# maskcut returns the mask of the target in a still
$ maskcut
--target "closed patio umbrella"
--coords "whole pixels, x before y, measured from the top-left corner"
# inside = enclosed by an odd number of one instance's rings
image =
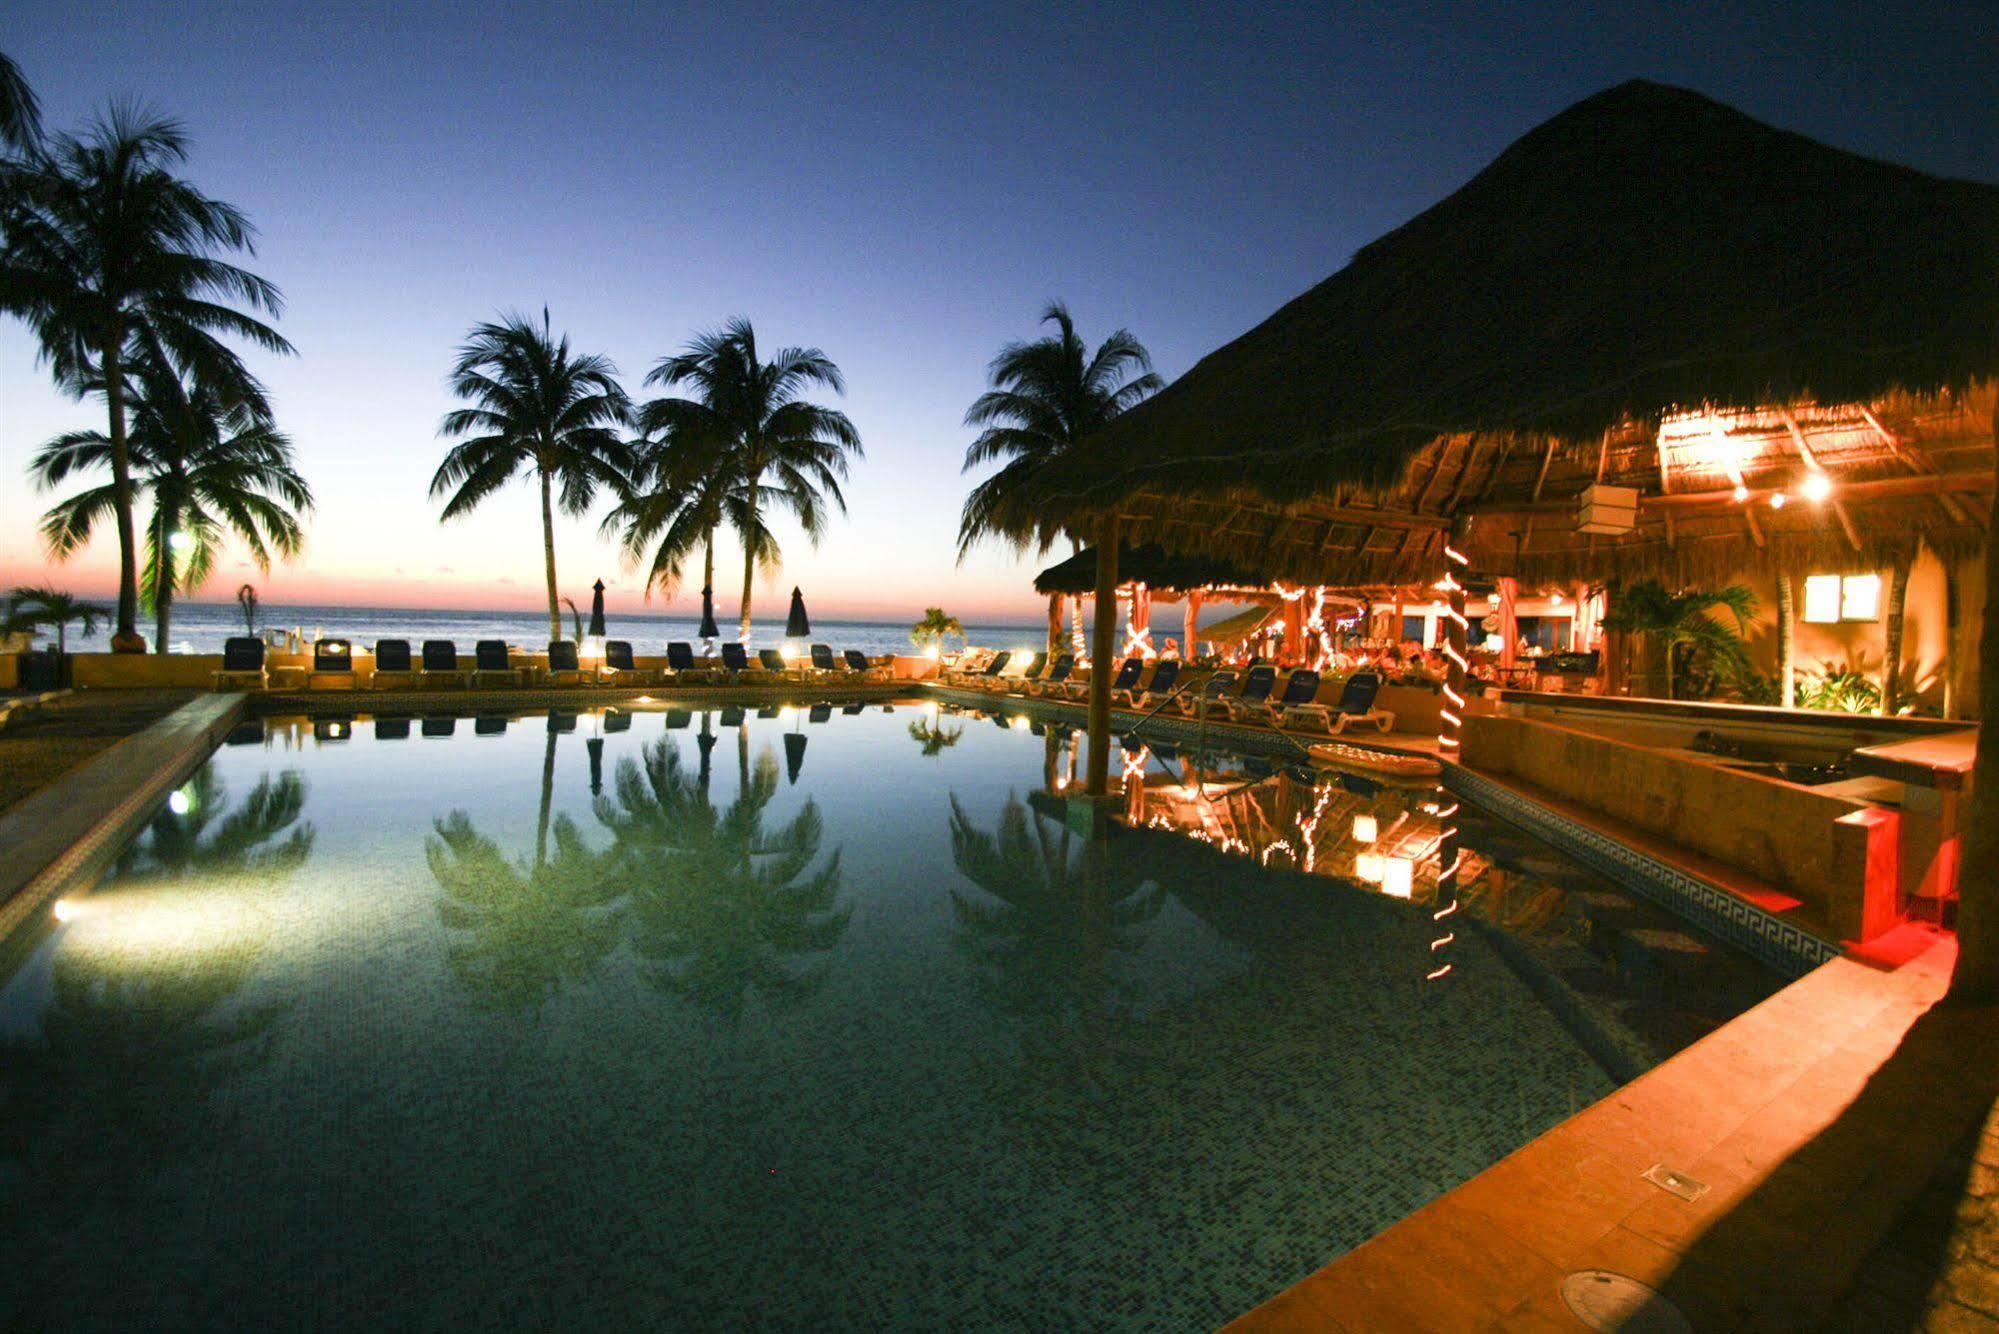
[[[805,640],[812,634],[801,590],[794,586],[786,629],[786,638],[792,640]]]
[[[594,582],[592,605],[587,630],[587,636],[600,641],[606,634],[604,599],[605,586],[600,579]]]
[[[704,641],[704,653],[712,654],[715,641],[720,638],[720,633],[714,617],[712,586],[704,586],[702,593],[702,614],[698,634]]]
[[[790,732],[783,735],[783,742],[788,783],[794,786],[798,779],[808,741],[807,736],[797,732]]]

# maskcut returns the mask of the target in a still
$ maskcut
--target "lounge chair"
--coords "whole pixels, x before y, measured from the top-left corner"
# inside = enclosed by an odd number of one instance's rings
[[[809,648],[811,670],[819,676],[837,678],[844,677],[852,674],[854,669],[836,660],[829,645],[821,643],[814,643]]]
[[[778,650],[771,648],[765,648],[758,651],[758,660],[763,670],[776,676],[780,679],[802,679],[802,672],[795,671],[785,660]]]
[[[421,720],[420,729],[421,736],[426,739],[441,738],[449,738],[454,735],[457,719],[454,715],[443,717],[425,717]]]
[[[992,689],[1000,676],[1005,670],[1012,657],[1011,650],[1002,650],[994,655],[987,663],[983,670],[961,678],[957,683],[968,688],[983,690]]]
[[[213,674],[214,686],[219,689],[227,685],[235,688],[261,690],[269,685],[265,662],[265,644],[261,639],[253,637],[230,637],[225,642],[222,668]]]
[[[1304,706],[1311,706],[1315,700],[1320,683],[1320,676],[1316,670],[1301,668],[1293,671],[1287,679],[1283,691],[1273,698],[1267,693],[1263,699],[1244,704],[1240,714],[1282,729],[1288,711]]]
[[[460,664],[455,642],[446,640],[425,640],[422,646],[421,667],[421,679],[426,685],[432,682],[447,682],[460,686],[467,684],[469,673]]]
[[[549,642],[547,651],[548,665],[546,671],[547,683],[551,685],[582,685],[589,681],[591,674],[582,667],[576,641],[558,640]]]
[[[480,715],[474,719],[474,734],[478,736],[502,736],[506,734],[510,720],[507,715]]]
[[[599,678],[606,683],[622,686],[637,686],[655,683],[660,679],[655,669],[641,669],[636,666],[633,648],[629,641],[607,641],[605,645],[605,659]]]
[[[734,680],[739,679],[746,673],[761,677],[764,669],[760,665],[753,667],[750,662],[744,645],[738,641],[725,641],[721,646],[721,660],[727,679]]]
[[[605,736],[630,731],[634,714],[616,708],[606,712],[602,719],[602,728]]]
[[[576,731],[579,714],[573,709],[550,708],[547,713],[547,731],[556,734],[569,734]]]
[[[1073,672],[1075,664],[1075,654],[1064,652],[1051,660],[1042,676],[1027,680],[1025,684],[1027,692],[1032,695],[1040,696],[1050,692],[1063,690]]]
[[[344,742],[352,738],[353,726],[352,716],[316,719],[313,723],[313,734],[316,742]]]
[[[1382,684],[1381,674],[1370,671],[1359,671],[1349,677],[1336,704],[1330,707],[1316,704],[1295,705],[1286,710],[1286,716],[1316,723],[1319,728],[1331,735],[1339,735],[1349,726],[1357,723],[1373,725],[1383,734],[1393,727],[1394,713],[1374,707],[1374,702]]]
[[[325,685],[351,688],[357,685],[358,679],[353,667],[351,642],[344,639],[317,640],[314,645],[312,668],[308,680],[308,687],[315,689]]]
[[[1173,693],[1182,664],[1178,658],[1169,658],[1160,661],[1155,667],[1150,683],[1141,691],[1135,692],[1132,698],[1133,707],[1152,707]]]
[[[944,684],[960,685],[987,674],[998,655],[989,650],[981,649],[967,649],[950,667],[940,668],[939,678]]]
[[[1219,670],[1213,673],[1195,690],[1181,692],[1173,707],[1184,717],[1200,717],[1218,707],[1218,703],[1235,687],[1238,679],[1235,671]]]
[[[1219,696],[1216,700],[1232,722],[1242,717],[1268,713],[1268,700],[1275,683],[1276,668],[1268,664],[1259,664],[1249,668],[1238,693],[1233,696]]]
[[[229,746],[263,745],[266,740],[266,731],[264,722],[260,719],[252,719],[236,724],[226,735],[223,744]]]
[[[693,715],[691,710],[683,708],[670,708],[665,711],[664,728],[668,730],[679,730],[686,729],[691,726]]]
[[[372,685],[379,689],[416,684],[417,674],[413,663],[410,642],[403,639],[377,640],[374,651],[375,663]]]
[[[1128,706],[1134,703],[1134,694],[1138,689],[1139,680],[1144,670],[1144,659],[1134,656],[1124,660],[1110,685],[1110,698],[1113,705],[1123,702]]]
[[[375,740],[407,740],[411,733],[411,719],[406,716],[377,716],[374,721],[373,729]]]
[[[522,682],[522,670],[510,665],[507,644],[501,640],[480,640],[475,645],[475,664],[471,675],[474,686],[482,685],[490,678],[518,687]]]
[[[867,657],[859,651],[851,648],[843,651],[843,658],[849,670],[860,675],[864,681],[882,681],[892,679],[892,667],[886,664],[878,666],[870,663]]]
[[[691,644],[685,641],[674,641],[667,644],[668,676],[675,681],[710,681],[714,676],[712,669],[697,664],[692,651]]]
[[[829,721],[832,709],[830,702],[821,702],[813,705],[809,708],[807,716],[810,723],[817,724]]]

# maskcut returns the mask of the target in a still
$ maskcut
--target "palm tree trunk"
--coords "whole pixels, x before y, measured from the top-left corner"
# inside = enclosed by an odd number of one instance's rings
[[[1951,996],[1973,1002],[1999,1000],[1999,782],[1972,783],[1964,840],[1964,857],[1960,866],[1957,926],[1959,951],[1951,981]],[[1999,542],[1987,542],[1985,560],[1985,603],[1978,659],[1978,712],[1983,716],[1999,704]],[[1999,726],[1980,727],[1975,771],[1999,775]],[[1994,429],[1999,432],[1999,404],[1994,404]],[[1994,497],[1994,517],[1999,520],[1999,494]]]
[[[104,343],[101,359],[106,386],[114,493],[114,506],[120,557],[120,578],[117,608],[117,627],[111,641],[112,652],[144,652],[144,645],[136,633],[137,602],[136,541],[133,512],[133,493],[126,423],[122,369],[122,330],[116,330]]]
[[[177,517],[170,508],[161,506],[155,518],[155,559],[154,580],[155,654],[168,654],[171,606],[174,589],[174,570],[171,538]],[[156,487],[155,502],[160,499]]]
[[[1906,595],[1910,572],[1910,560],[1898,561],[1892,570],[1885,622],[1885,638],[1881,703],[1881,716],[1895,717],[1900,703],[1900,669],[1905,628]]]
[[[551,642],[562,639],[558,602],[552,516],[551,477],[545,468],[538,468],[544,536],[545,571],[549,625],[549,638]]]
[[[536,867],[547,865],[547,842],[551,817],[553,782],[557,735],[551,719],[547,732],[541,778],[541,785],[537,827],[536,852]]]
[[[1947,719],[1957,718],[1960,706],[1958,643],[1962,617],[1959,567],[1957,560],[1945,560],[1945,647],[1942,677],[1942,716]]]
[[[1792,710],[1796,705],[1795,638],[1795,610],[1793,584],[1789,573],[1781,573],[1778,578],[1777,648],[1781,707]]]
[[[1072,648],[1080,661],[1086,652],[1086,639],[1084,627],[1082,599],[1081,595],[1077,595],[1072,601]],[[1080,554],[1084,545],[1078,540],[1072,540],[1072,555]]]
[[[1091,797],[1107,795],[1110,741],[1110,684],[1114,673],[1117,597],[1119,524],[1115,517],[1105,520],[1099,542],[1094,601],[1094,640],[1091,646],[1091,668],[1087,722],[1089,742],[1085,791]]]
[[[758,487],[753,483],[749,486],[746,513],[746,521],[750,530],[744,534],[744,576],[740,609],[740,640],[746,644],[750,641],[752,621],[752,589],[756,559],[754,532],[758,525]]]

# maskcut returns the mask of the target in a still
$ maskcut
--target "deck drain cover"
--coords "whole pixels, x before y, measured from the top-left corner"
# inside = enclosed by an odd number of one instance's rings
[[[1643,1173],[1643,1179],[1687,1201],[1696,1201],[1708,1191],[1707,1184],[1661,1164],[1656,1164]]]
[[[1565,1277],[1561,1290],[1565,1304],[1573,1314],[1593,1331],[1618,1331],[1622,1334],[1691,1334],[1692,1327],[1676,1306],[1654,1289],[1627,1276],[1600,1270],[1585,1270]]]

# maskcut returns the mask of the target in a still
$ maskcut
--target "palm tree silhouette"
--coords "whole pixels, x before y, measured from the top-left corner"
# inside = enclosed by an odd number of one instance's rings
[[[746,772],[736,798],[720,809],[712,801],[704,775],[688,773],[677,748],[662,739],[643,747],[643,760],[620,760],[610,795],[598,798],[594,814],[612,834],[614,875],[631,893],[630,940],[637,954],[657,965],[648,975],[649,985],[738,1022],[752,993],[777,1006],[794,1004],[813,994],[824,981],[825,965],[800,967],[800,956],[825,954],[839,945],[853,908],[837,904],[842,871],[837,847],[818,867],[824,822],[811,800],[786,824],[770,829],[765,812],[778,791],[778,763],[767,749]]]
[[[36,587],[25,586],[15,588],[10,595],[4,617],[0,617],[0,632],[32,631],[43,626],[53,626],[56,633],[58,654],[66,653],[66,631],[69,624],[76,623],[87,637],[108,614],[101,605],[84,601],[71,594],[46,586]]]
[[[295,468],[289,439],[275,428],[261,391],[245,397],[201,379],[183,379],[161,347],[138,339],[130,359],[128,450],[134,496],[143,489],[153,501],[153,518],[146,532],[146,560],[140,576],[140,595],[155,609],[155,651],[167,653],[172,602],[177,592],[194,592],[209,577],[224,531],[236,535],[262,570],[268,571],[272,547],[287,560],[296,557],[305,543],[300,514],[313,506],[310,489]],[[54,506],[43,518],[42,533],[55,559],[64,560],[87,544],[97,520],[115,507],[114,485],[91,486]],[[64,432],[44,444],[31,465],[31,474],[42,488],[55,487],[72,474],[110,465],[112,443],[102,431]]]
[[[41,133],[39,101],[16,63],[0,52],[0,147],[26,151],[39,144]]]
[[[840,483],[847,475],[849,458],[863,453],[859,433],[844,413],[804,401],[799,395],[816,385],[844,394],[840,369],[818,348],[783,348],[762,361],[751,322],[740,318],[693,340],[682,353],[662,359],[646,377],[645,384],[692,389],[693,397],[657,399],[643,406],[639,424],[655,440],[639,470],[645,490],[621,518],[627,550],[640,560],[650,545],[649,584],[672,581],[697,538],[708,543],[707,584],[712,587],[714,529],[725,520],[737,531],[745,550],[739,634],[749,640],[754,571],[775,566],[782,554],[764,518],[766,506],[788,512],[815,545],[825,530],[828,501],[842,513],[846,509]]]
[[[470,934],[454,940],[447,950],[447,963],[477,1009],[508,1012],[538,1011],[570,982],[590,978],[616,946],[623,930],[620,888],[608,857],[589,848],[575,822],[566,815],[551,818],[555,733],[550,730],[545,748],[534,855],[510,860],[493,839],[479,833],[462,809],[435,821],[424,848],[431,872],[444,894],[438,905],[440,921],[450,930]]]
[[[177,121],[146,117],[130,106],[117,105],[83,137],[62,136],[33,161],[9,172],[8,257],[0,304],[28,322],[59,383],[80,396],[89,384],[101,385],[107,405],[107,449],[121,565],[114,650],[143,648],[135,633],[138,585],[126,397],[126,359],[139,339],[166,350],[176,368],[236,397],[255,384],[218,333],[239,336],[268,351],[289,354],[292,346],[264,322],[225,303],[233,299],[256,311],[279,314],[283,301],[275,285],[217,256],[225,252],[254,253],[253,228],[238,210],[172,175],[190,152],[186,134]]]
[[[553,534],[556,487],[563,512],[578,516],[588,509],[600,486],[622,494],[630,467],[630,449],[616,430],[630,421],[630,403],[615,379],[616,367],[604,356],[573,353],[568,338],[553,336],[546,307],[539,328],[515,312],[475,326],[459,350],[450,380],[453,393],[474,404],[446,414],[439,433],[446,437],[470,437],[453,446],[431,480],[431,496],[451,495],[440,516],[445,521],[469,512],[526,468],[539,483],[550,640],[561,639]]]
[[[957,951],[981,969],[983,992],[999,1011],[1027,1022],[1024,1041],[1037,1048],[1059,1050],[1067,1061],[1086,1060],[1092,1038],[1117,1018],[1131,992],[1119,963],[1143,946],[1142,926],[1156,917],[1167,903],[1167,893],[1115,855],[1100,841],[1075,837],[1066,826],[1033,814],[1017,796],[1009,795],[993,832],[977,828],[954,793],[949,827],[956,870],[984,893],[982,897],[951,891]]]
[[[941,718],[918,717],[908,724],[908,734],[919,744],[923,757],[936,757],[942,750],[957,744],[963,735],[963,725],[947,726]]]

